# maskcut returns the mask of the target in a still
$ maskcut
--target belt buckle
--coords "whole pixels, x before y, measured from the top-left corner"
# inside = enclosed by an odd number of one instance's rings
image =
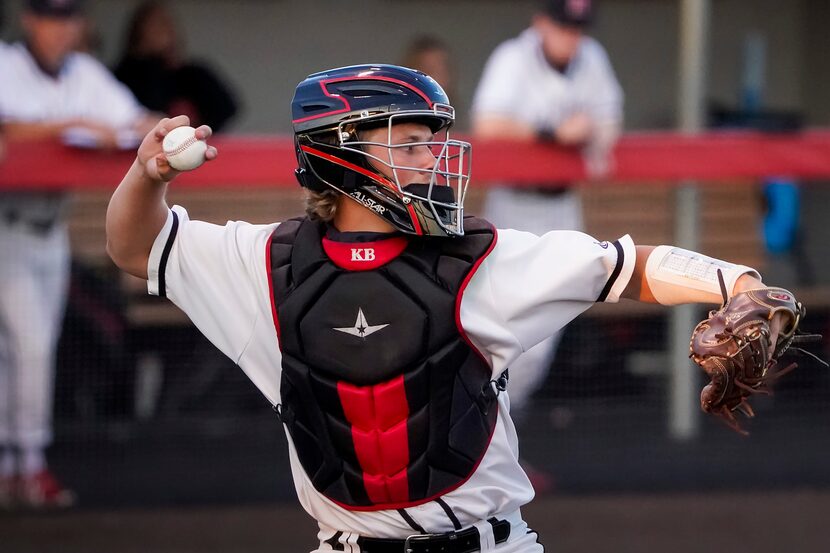
[[[427,542],[434,538],[439,537],[446,536],[446,534],[414,534],[407,537],[404,542],[404,553],[414,553],[414,549],[411,548],[411,543]]]

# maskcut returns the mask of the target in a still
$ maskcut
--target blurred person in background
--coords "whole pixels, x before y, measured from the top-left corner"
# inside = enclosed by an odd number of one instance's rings
[[[418,70],[434,78],[442,87],[450,98],[456,98],[456,86],[455,69],[449,47],[441,38],[433,35],[420,35],[411,40],[405,49],[401,65]]]
[[[0,196],[0,308],[0,491],[0,496],[6,504],[32,508],[68,507],[74,503],[74,494],[63,487],[48,467],[44,451],[52,439],[52,415],[55,356],[66,300],[70,260],[68,237],[63,215],[66,209],[66,194],[52,191],[4,191]],[[0,49],[0,115],[7,141],[47,140],[54,139],[89,148],[109,149],[133,144],[135,137],[151,128],[153,120],[130,92],[92,57],[75,51],[85,29],[81,0],[28,0],[20,20],[24,41]]]
[[[499,45],[488,59],[474,97],[472,108],[472,134],[479,139],[508,139],[520,141],[546,141],[581,150],[590,177],[597,178],[606,175],[610,168],[610,153],[621,130],[623,95],[605,50],[597,41],[585,34],[595,15],[593,0],[545,0],[533,16],[531,26],[518,36]],[[513,228],[541,235],[550,230],[583,230],[582,207],[578,192],[567,182],[547,182],[528,188],[492,186],[486,197],[484,217],[500,228]],[[519,420],[531,394],[544,382],[561,335],[561,331],[523,354],[511,367],[511,409]],[[527,467],[540,492],[550,487],[552,482],[543,472]]]
[[[76,51],[101,59],[102,58],[103,44],[99,30],[94,22],[88,18],[83,19],[83,28],[81,32],[81,36],[76,47]]]
[[[114,70],[115,76],[129,87],[141,103],[150,109],[164,113],[187,114],[195,126],[203,124],[211,126],[214,131],[221,131],[238,111],[238,105],[233,93],[217,74],[206,65],[186,60],[183,39],[172,13],[163,2],[152,0],[141,4],[135,10],[129,24],[121,60]]]

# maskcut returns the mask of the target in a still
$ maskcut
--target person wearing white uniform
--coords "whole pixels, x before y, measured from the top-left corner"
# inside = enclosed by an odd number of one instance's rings
[[[533,499],[534,492],[518,461],[517,435],[509,414],[509,382],[503,372],[518,357],[598,301],[616,302],[622,297],[670,303],[720,301],[719,284],[661,270],[665,255],[676,255],[693,274],[715,266],[723,269],[729,291],[762,285],[752,270],[674,248],[635,246],[627,235],[609,244],[577,231],[554,231],[541,235],[493,227],[484,220],[461,216],[469,172],[470,144],[448,137],[455,111],[435,80],[415,70],[389,65],[357,65],[312,74],[298,85],[292,104],[299,181],[308,194],[307,216],[264,226],[232,221],[223,226],[192,220],[182,206],[169,207],[164,199],[168,183],[176,176],[161,149],[162,138],[173,129],[190,123],[186,115],[160,121],[139,147],[137,158],[112,196],[107,213],[108,252],[124,271],[148,280],[149,292],[173,300],[216,347],[237,363],[276,410],[286,430],[293,478],[301,505],[319,524],[317,551],[539,553],[544,549],[522,518],[521,507]],[[210,127],[197,128],[196,137],[209,139]],[[204,156],[210,162],[218,153],[211,145]]]
[[[53,437],[51,422],[55,352],[63,317],[69,270],[68,236],[62,217],[66,204],[63,192],[3,191],[0,195],[0,317],[0,501],[6,504],[18,503],[28,507],[66,507],[75,499],[50,473],[43,453]],[[82,30],[83,21],[78,0],[30,0],[20,18],[26,41],[6,46],[0,53],[0,118],[8,141],[56,139],[68,132],[84,137],[89,146],[115,148],[125,131],[141,137],[152,125],[146,111],[136,101],[128,90],[110,75],[106,68],[88,55],[72,52]]]
[[[472,107],[473,133],[477,138],[496,138],[518,140],[543,140],[581,149],[590,176],[599,177],[607,173],[611,160],[609,154],[619,134],[622,122],[623,93],[605,51],[598,41],[584,34],[584,30],[592,21],[594,10],[591,0],[546,0],[542,9],[533,16],[532,25],[518,36],[498,45],[487,62],[475,94]],[[582,206],[578,193],[565,182],[544,183],[528,188],[493,185],[486,196],[483,216],[497,225],[527,231],[539,235],[551,230],[583,230]],[[539,387],[546,376],[561,335],[557,333],[516,360],[510,370],[513,408],[517,415],[524,409],[531,394]]]

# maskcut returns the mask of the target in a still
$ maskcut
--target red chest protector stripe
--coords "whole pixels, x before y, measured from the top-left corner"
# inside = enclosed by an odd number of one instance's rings
[[[337,389],[346,418],[352,426],[352,437],[356,454],[364,472],[363,476],[367,495],[372,502],[378,504],[404,502],[409,500],[407,469],[409,462],[409,452],[407,426],[409,411],[404,385],[404,379],[402,374],[390,381],[372,386],[361,387],[342,381],[338,382]]]

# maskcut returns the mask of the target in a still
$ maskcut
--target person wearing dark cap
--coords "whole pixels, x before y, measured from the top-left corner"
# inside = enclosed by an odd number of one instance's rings
[[[607,173],[610,161],[609,154],[621,129],[623,94],[605,51],[596,40],[585,34],[595,18],[595,5],[591,0],[546,0],[532,17],[532,25],[518,36],[499,45],[488,60],[474,97],[472,109],[473,134],[478,138],[511,139],[521,141],[551,141],[581,150],[589,176],[598,177]],[[541,235],[550,230],[583,230],[581,201],[577,192],[566,182],[546,182],[530,188],[495,186],[490,188],[485,204],[484,216],[500,227],[514,228]],[[511,366],[511,403],[515,415],[520,415],[525,408],[531,394],[541,385],[551,365],[560,333],[526,352]],[[550,479],[538,471],[537,491],[550,487]]]
[[[69,273],[69,251],[67,231],[62,216],[65,209],[65,194],[58,191],[18,191],[0,194],[0,352],[0,494],[0,504],[33,508],[65,507],[74,503],[74,495],[60,484],[47,465],[44,451],[53,438],[51,421],[55,354],[63,316]],[[0,48],[0,124],[8,141],[63,139],[94,148],[113,148],[130,136],[153,127],[147,112],[123,86],[94,58],[74,51],[83,29],[82,3],[78,0],[28,0],[20,19],[25,41]]]

